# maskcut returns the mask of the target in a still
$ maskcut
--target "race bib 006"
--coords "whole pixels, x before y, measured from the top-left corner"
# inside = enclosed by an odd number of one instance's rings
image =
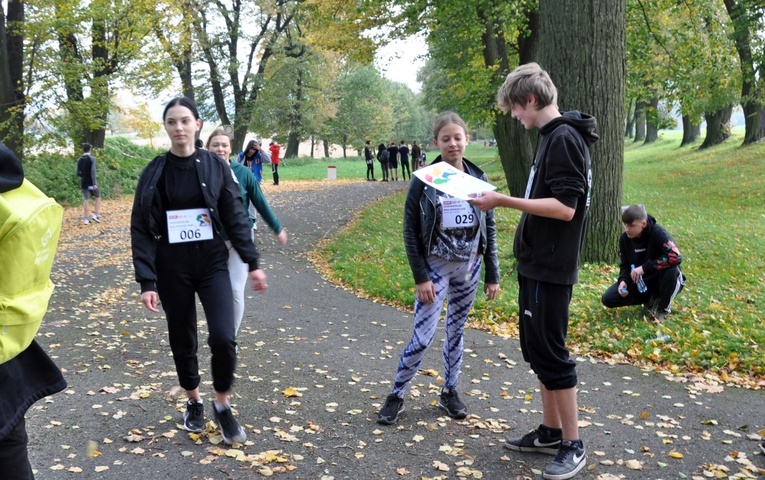
[[[200,208],[196,209],[176,210],[166,212],[168,229],[168,242],[172,244],[179,243],[209,240],[213,239],[213,228],[210,214],[208,208]]]

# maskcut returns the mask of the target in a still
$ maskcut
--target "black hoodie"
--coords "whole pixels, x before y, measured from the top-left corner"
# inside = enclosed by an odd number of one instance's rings
[[[515,234],[514,251],[519,274],[535,280],[564,285],[572,285],[578,282],[579,259],[584,236],[586,215],[589,207],[592,182],[589,147],[599,138],[594,132],[597,125],[595,118],[577,111],[570,111],[550,121],[540,128],[538,146],[530,174],[525,197],[531,199],[554,198],[576,211],[571,221],[565,221],[523,213]]]

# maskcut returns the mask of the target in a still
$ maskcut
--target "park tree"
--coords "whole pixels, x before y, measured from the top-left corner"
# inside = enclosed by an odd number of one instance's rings
[[[541,0],[539,11],[540,65],[549,72],[558,89],[558,104],[562,110],[577,109],[593,115],[598,121],[597,132],[601,139],[591,147],[593,175],[592,196],[586,238],[582,256],[585,262],[615,262],[618,257],[616,240],[621,233],[620,210],[622,199],[622,175],[624,159],[625,59],[625,30],[626,8],[625,0]]]
[[[252,114],[253,122],[251,128],[260,135],[275,138],[280,142],[286,143],[285,158],[297,157],[300,143],[319,134],[322,125],[335,115],[337,108],[336,101],[330,93],[336,84],[342,63],[338,53],[331,51],[321,50],[306,43],[303,52],[300,56],[278,55],[270,62],[265,74],[264,90],[256,103]],[[298,41],[289,38],[289,42]]]
[[[334,95],[337,99],[338,108],[334,117],[329,120],[329,140],[341,146],[345,158],[349,147],[357,149],[363,146],[366,139],[391,137],[394,131],[396,107],[403,107],[389,85],[372,66],[356,66],[351,64],[346,67],[339,77]]]
[[[220,123],[233,126],[233,145],[236,150],[243,144],[251,122],[251,114],[264,86],[264,73],[269,61],[274,57],[280,39],[290,30],[301,0],[239,0],[208,2],[195,1],[189,14],[193,15],[204,65],[206,81],[197,86],[195,92],[199,98],[202,110],[217,117]],[[208,102],[213,106],[210,110],[204,108]]]
[[[635,101],[639,122],[634,141],[650,142],[656,140],[659,128],[667,128],[667,109],[677,105],[683,120],[683,145],[693,141],[698,137],[701,118],[718,119],[709,122],[704,145],[713,145],[725,140],[721,126],[726,126],[731,106],[735,101],[739,76],[734,51],[724,29],[726,14],[722,6],[712,2],[677,2],[673,0],[627,0],[627,96]]]
[[[28,47],[25,56],[25,76],[28,80],[26,120],[45,127],[39,130],[39,141],[79,147],[81,142],[88,142],[97,147],[103,147],[112,95],[118,87],[161,84],[169,79],[159,68],[161,63],[146,52],[153,7],[152,0],[124,1],[101,0],[84,3],[68,0],[49,2],[32,0],[25,3],[25,42]]]
[[[724,4],[731,20],[731,30],[730,34],[734,42],[739,58],[739,64],[742,76],[741,101],[745,119],[745,133],[744,144],[756,143],[765,137],[765,87],[763,83],[762,73],[765,69],[765,48],[762,37],[763,21],[765,17],[765,6],[761,0],[724,0]]]
[[[422,0],[407,0],[394,2],[402,10],[397,20],[402,25],[401,32],[407,34],[422,32],[426,33],[431,59],[423,79],[424,87],[423,92],[428,107],[434,110],[452,109],[460,113],[470,125],[492,125],[509,190],[514,195],[523,195],[532,159],[535,133],[527,131],[516,121],[496,109],[496,92],[507,74],[518,64],[536,61],[538,51],[537,0],[516,0],[512,1],[486,0],[471,1],[447,0],[435,3]]]
[[[119,0],[96,0],[86,4],[74,1],[57,0],[52,7],[41,8],[37,19],[43,26],[52,21],[49,26],[56,32],[56,42],[47,58],[52,60],[54,54],[59,56],[52,65],[57,84],[51,89],[64,109],[64,114],[58,117],[54,124],[77,145],[82,142],[89,142],[95,147],[103,147],[108,115],[111,105],[110,99],[117,84],[132,84],[139,78],[162,82],[161,78],[154,75],[156,63],[143,54],[150,32],[150,23],[146,19],[153,19],[153,1],[141,0],[126,2]],[[64,90],[57,89],[60,84]]]
[[[157,0],[155,8],[156,18],[162,20],[152,22],[152,31],[158,42],[162,52],[168,59],[176,71],[181,84],[181,91],[183,95],[196,101],[193,82],[193,69],[195,58],[194,16],[189,14],[195,6],[194,0],[182,0],[178,1],[162,0]]]
[[[24,43],[23,33],[24,19],[24,2],[17,0],[10,0],[0,6],[0,141],[20,156],[23,156],[24,138],[23,133],[25,101],[25,86],[23,78]]]

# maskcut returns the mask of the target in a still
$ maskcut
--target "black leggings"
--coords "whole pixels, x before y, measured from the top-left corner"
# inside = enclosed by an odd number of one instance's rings
[[[180,386],[186,390],[193,390],[199,386],[200,380],[197,352],[198,348],[197,315],[195,294],[199,296],[205,313],[209,333],[208,342],[211,352],[211,370],[214,390],[221,393],[229,391],[233,385],[236,357],[235,327],[233,309],[233,295],[227,265],[228,251],[223,240],[216,235],[213,240],[178,244],[161,243],[157,252],[157,289],[167,320],[169,338]]]
[[[401,166],[402,176],[405,181],[408,173],[410,180],[411,178],[411,173],[410,169],[409,160],[402,159],[401,162]]]
[[[374,179],[374,164],[372,163],[368,163],[367,166],[366,176],[367,180],[370,180],[370,176],[371,174],[371,179]]]

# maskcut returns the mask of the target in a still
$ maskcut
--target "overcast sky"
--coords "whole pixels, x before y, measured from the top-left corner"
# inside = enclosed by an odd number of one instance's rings
[[[410,37],[406,40],[399,40],[392,42],[378,51],[376,55],[375,64],[383,76],[394,81],[406,84],[415,92],[421,91],[421,85],[416,79],[417,73],[425,64],[425,56],[428,50],[424,37],[420,36]]]

